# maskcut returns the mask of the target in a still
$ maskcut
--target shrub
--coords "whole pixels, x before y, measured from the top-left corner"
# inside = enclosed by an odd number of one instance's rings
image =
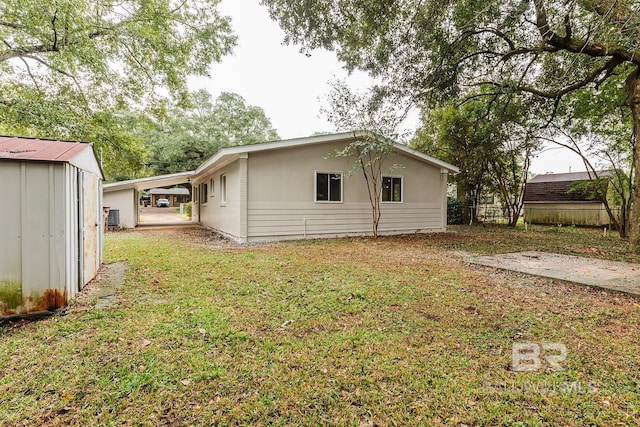
[[[460,201],[452,197],[447,197],[447,224],[462,224],[462,205]]]
[[[192,202],[189,202],[185,204],[185,206],[184,213],[189,217],[191,217],[192,209]]]

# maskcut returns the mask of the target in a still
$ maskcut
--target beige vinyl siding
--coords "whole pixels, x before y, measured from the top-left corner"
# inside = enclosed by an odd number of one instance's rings
[[[322,144],[308,147],[296,147],[280,150],[251,153],[248,160],[248,203],[247,230],[248,240],[261,240],[358,234],[367,234],[371,232],[372,215],[365,182],[359,169],[349,175],[354,159],[330,156],[337,149],[344,148],[339,144]],[[378,229],[382,233],[391,233],[437,231],[443,231],[442,178],[447,176],[438,168],[399,154],[393,154],[387,159],[383,174],[403,177],[403,201],[399,203],[381,203],[382,218]],[[343,172],[343,203],[315,203],[315,172]],[[402,168],[392,169],[393,164],[402,164]]]
[[[246,163],[246,159],[239,159],[224,167],[210,172],[194,181],[194,185],[199,185],[203,183],[209,183],[212,178],[216,181],[216,187],[213,193],[209,192],[207,202],[199,201],[199,220],[202,225],[220,232],[237,240],[241,240],[242,236],[242,232],[241,221],[243,216],[241,213],[241,206],[243,202],[241,192],[241,169],[247,170],[241,167],[242,162]],[[223,203],[221,199],[222,190],[221,186],[222,184],[221,175],[226,175],[226,201]]]
[[[134,228],[137,224],[137,210],[139,203],[136,196],[136,191],[132,188],[108,192],[104,192],[103,204],[111,209],[118,209],[119,213],[119,225],[129,228]]]
[[[372,215],[370,204],[366,203],[351,203],[345,207],[338,207],[326,204],[318,205],[310,207],[303,203],[281,203],[278,209],[274,209],[272,204],[257,205],[252,204],[253,208],[249,210],[248,223],[248,233],[250,240],[275,236],[304,236],[309,237],[342,234],[366,234],[371,232]],[[382,215],[378,230],[383,233],[404,232],[420,232],[436,230],[441,230],[441,212],[440,204],[410,204],[406,203],[402,210],[382,208]]]

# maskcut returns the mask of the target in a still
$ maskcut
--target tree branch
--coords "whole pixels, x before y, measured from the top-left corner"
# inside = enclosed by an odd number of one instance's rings
[[[570,34],[563,37],[552,30],[549,24],[546,11],[543,0],[534,0],[534,4],[536,13],[536,25],[544,43],[572,53],[579,53],[594,57],[608,57],[615,58],[622,62],[631,62],[640,66],[640,50],[629,49],[624,46],[615,43],[595,42],[590,42],[589,38],[582,40],[572,38]]]
[[[488,81],[482,82],[479,84],[489,84],[497,87],[509,89],[513,91],[520,91],[530,93],[544,98],[555,99],[559,99],[568,93],[586,86],[590,83],[600,81],[596,79],[604,72],[612,72],[614,68],[621,64],[623,60],[613,57],[603,65],[593,70],[583,79],[560,89],[548,91],[525,85],[511,85]]]

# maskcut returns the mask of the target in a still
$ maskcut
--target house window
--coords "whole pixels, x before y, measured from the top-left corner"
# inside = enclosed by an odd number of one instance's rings
[[[484,195],[480,197],[480,203],[483,204],[494,204],[495,200],[494,195],[492,194],[490,195]]]
[[[208,200],[208,187],[207,183],[203,183],[202,186],[201,194],[202,196],[202,204],[206,204]]]
[[[402,202],[402,177],[398,177],[382,176],[382,202]]]
[[[342,173],[336,173],[316,172],[316,202],[342,202]]]
[[[215,182],[213,178],[210,181],[210,197],[214,198],[214,186]]]
[[[226,175],[220,175],[220,193],[221,203],[226,203]]]
[[[195,203],[198,203],[199,201],[199,188],[196,186],[194,189],[193,199]]]

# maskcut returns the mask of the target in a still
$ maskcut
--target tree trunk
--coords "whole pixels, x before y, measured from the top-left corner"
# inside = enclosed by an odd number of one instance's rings
[[[378,237],[378,226],[380,217],[379,212],[379,207],[374,201],[372,208],[372,216],[373,214],[372,223],[372,229],[373,237],[377,239]]]
[[[627,209],[626,210],[627,205],[625,200],[621,205],[620,212],[620,217],[618,222],[620,238],[624,238],[629,237],[629,221]]]
[[[626,87],[629,105],[632,113],[634,137],[633,160],[634,177],[633,178],[633,190],[631,198],[632,202],[629,225],[629,232],[630,242],[636,251],[640,251],[640,71],[637,67],[627,78],[626,83]]]
[[[507,224],[511,227],[516,227],[517,224],[520,216],[520,208],[521,207],[514,205],[511,210],[509,214],[509,224]]]
[[[467,186],[458,180],[456,184],[456,192],[457,200],[460,201],[461,207],[461,219],[463,224],[469,223],[470,218],[470,214],[468,194]]]

